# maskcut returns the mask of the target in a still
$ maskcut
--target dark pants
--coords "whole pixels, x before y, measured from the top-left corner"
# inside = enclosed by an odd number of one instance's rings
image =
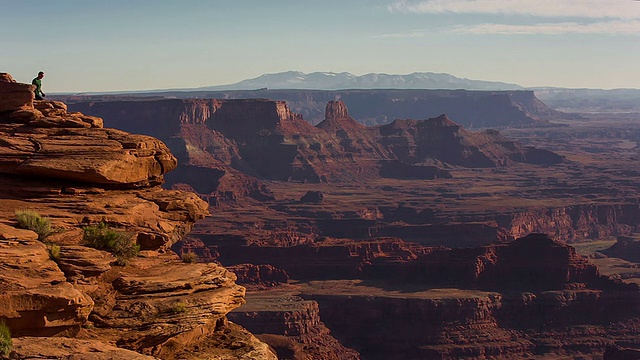
[[[44,100],[44,99],[41,95],[36,93],[35,96],[35,100]]]

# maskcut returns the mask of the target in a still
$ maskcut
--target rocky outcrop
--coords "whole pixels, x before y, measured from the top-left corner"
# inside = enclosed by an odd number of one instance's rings
[[[0,114],[28,109],[33,107],[34,91],[35,87],[33,85],[18,83],[14,80],[10,74],[6,73],[0,73],[0,99],[3,99],[0,103]]]
[[[426,120],[396,120],[392,123],[378,128],[380,138],[376,141],[391,151],[400,161],[409,164],[424,163],[428,161],[435,162],[440,162],[467,167],[487,167],[506,166],[511,161],[529,163],[527,153],[533,150],[524,148],[517,143],[508,139],[495,130],[488,130],[479,133],[475,133],[467,131],[444,115]],[[536,154],[535,161],[543,164],[550,165],[559,163],[563,161],[561,157],[551,152],[537,149],[541,153]]]
[[[184,264],[169,248],[188,233],[196,220],[208,214],[208,205],[194,194],[160,188],[164,174],[176,167],[176,160],[165,145],[157,139],[102,127],[102,119],[68,112],[65,103],[25,100],[18,104],[14,98],[0,97],[0,107],[7,110],[0,114],[0,218],[5,219],[0,226],[0,319],[4,320],[15,336],[48,336],[71,337],[75,339],[45,339],[40,343],[28,337],[17,339],[13,358],[53,357],[68,358],[148,358],[119,348],[125,348],[161,358],[246,358],[276,359],[268,347],[242,328],[227,321],[225,314],[244,303],[244,288],[234,283],[236,275],[215,264]],[[83,227],[103,223],[118,231],[125,231],[143,250],[125,266],[106,250],[87,248],[83,238]],[[25,208],[48,217],[53,231],[46,237],[29,230],[17,229],[14,212]],[[12,82],[0,82],[0,92],[13,89]],[[49,350],[41,344],[50,344]]]
[[[167,92],[160,95],[181,98],[243,99],[252,98],[267,98],[275,100],[285,100],[293,111],[300,114],[314,125],[325,120],[325,106],[327,102],[339,99],[347,105],[356,119],[366,125],[381,125],[390,123],[396,119],[418,119],[436,116],[443,113],[447,113],[467,128],[544,125],[547,120],[562,118],[573,116],[553,110],[537,99],[533,91],[482,91],[397,89],[375,90],[344,90],[332,91],[310,90],[280,90],[263,89],[254,91]],[[69,102],[86,103],[103,100],[99,97],[90,97],[74,96],[68,99]],[[127,97],[129,100],[136,99],[135,95]]]
[[[88,293],[96,302],[96,307],[89,317],[95,326],[104,330],[106,336],[113,336],[112,341],[136,351],[165,358],[186,346],[199,340],[200,336],[211,333],[225,324],[225,314],[244,303],[244,288],[235,284],[235,276],[225,269],[213,264],[184,264],[173,255],[144,259],[139,259],[129,267],[110,272],[108,279],[114,279],[108,283],[106,277],[99,283],[106,284],[94,290],[87,289]]]
[[[362,280],[314,281],[304,284],[301,293],[303,298],[317,300],[323,320],[342,343],[359,351],[367,358],[382,359],[391,357],[403,359],[422,358],[454,359],[459,358],[514,357],[566,352],[602,353],[611,343],[625,344],[637,337],[634,325],[625,323],[640,315],[640,291],[637,285],[624,284],[599,275],[597,268],[575,253],[571,247],[554,241],[543,235],[533,234],[509,244],[501,244],[473,249],[434,249],[396,266],[377,268],[376,276]],[[610,331],[617,333],[614,342],[603,335]],[[371,328],[372,323],[385,325]],[[576,334],[574,338],[565,334]]]
[[[35,108],[29,108],[27,103],[24,108],[17,108],[6,116],[7,121],[15,120],[15,114],[31,113],[31,117],[20,116],[21,123],[4,121],[0,126],[0,142],[4,145],[0,151],[0,173],[33,177],[45,177],[102,186],[127,187],[138,187],[161,184],[163,174],[174,169],[177,164],[176,160],[162,142],[149,136],[133,135],[118,130],[102,128],[102,120],[77,113],[67,113],[65,105],[60,103],[38,101]]]
[[[317,302],[281,293],[271,297],[269,292],[248,294],[248,304],[229,313],[229,319],[244,326],[276,350],[281,358],[331,360],[356,360],[361,358],[356,351],[345,347],[332,336],[328,328],[322,323]]]
[[[536,209],[528,209],[507,214],[500,214],[495,216],[498,225],[503,228],[514,238],[520,237],[532,232],[548,233],[555,238],[568,242],[585,238],[596,239],[608,236],[627,235],[637,229],[640,216],[640,206],[636,203],[623,203],[621,204],[584,204]]]
[[[41,337],[21,337],[13,340],[13,349],[10,359],[63,359],[86,360],[112,360],[117,359],[148,360],[157,359],[157,358],[140,354],[132,351],[95,341],[83,340],[60,337],[43,338]]]
[[[616,242],[612,246],[605,250],[601,251],[601,253],[611,257],[615,257],[626,260],[632,262],[640,262],[640,241],[634,237],[626,236],[618,236]]]
[[[253,288],[268,288],[288,283],[289,277],[285,271],[268,264],[261,264],[257,265],[248,263],[230,266],[227,269],[235,274],[237,278],[236,282],[245,286]]]
[[[110,125],[130,131],[137,131],[159,136],[168,143],[183,165],[180,179],[170,179],[172,184],[186,182],[201,194],[221,193],[226,188],[224,178],[241,178],[240,172],[254,177],[288,181],[315,182],[337,182],[376,177],[426,179],[451,176],[442,166],[449,165],[472,167],[498,167],[517,162],[551,165],[564,161],[559,155],[543,150],[523,147],[516,142],[507,139],[494,130],[477,133],[468,132],[445,116],[427,120],[396,120],[391,124],[378,127],[365,127],[351,117],[343,101],[329,101],[325,109],[324,121],[314,127],[288,108],[285,102],[260,99],[219,100],[183,100],[181,104],[175,100],[78,103],[72,108],[105,117]],[[231,192],[246,195],[252,193],[265,193],[258,184],[245,180],[245,190],[229,187]],[[146,111],[153,103],[165,110],[163,115],[152,118],[156,111]],[[145,112],[146,127],[136,118],[135,122],[127,120],[141,112]],[[159,121],[171,123],[161,131],[151,124]]]
[[[363,357],[369,359],[442,359],[504,357],[515,357],[527,354],[533,346],[527,339],[518,337],[516,331],[500,328],[494,313],[502,306],[500,294],[458,290],[428,290],[420,292],[407,291],[404,296],[400,291],[384,292],[360,283],[353,284],[337,281],[324,284],[313,283],[303,290],[303,297],[317,300],[324,320],[340,341],[360,351]],[[328,287],[338,288],[337,294],[327,293]],[[370,326],[377,323],[382,326]]]
[[[378,239],[370,241],[354,241],[346,239],[336,239],[326,238],[315,242],[293,246],[280,246],[263,244],[259,246],[251,246],[246,243],[229,239],[218,241],[205,242],[212,253],[217,255],[213,259],[219,261],[226,266],[244,263],[266,263],[285,270],[288,275],[297,279],[328,279],[351,278],[382,276],[385,271],[391,271],[396,274],[395,268],[405,263],[413,261],[418,255],[431,251],[425,248],[404,242],[399,239]]]
[[[14,336],[49,336],[57,334],[75,334],[86,321],[94,306],[93,299],[72,284],[66,281],[64,274],[49,257],[49,253],[45,245],[37,240],[37,235],[31,231],[21,230],[11,230],[15,234],[8,237],[7,232],[11,228],[6,225],[1,225],[4,230],[0,244],[0,301],[3,305],[0,309],[0,318],[4,319],[11,330]]]

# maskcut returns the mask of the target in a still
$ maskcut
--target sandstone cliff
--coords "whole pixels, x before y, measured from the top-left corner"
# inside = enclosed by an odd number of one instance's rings
[[[183,167],[175,179],[170,179],[169,184],[188,183],[200,194],[218,193],[221,197],[226,190],[240,195],[252,194],[262,198],[270,196],[267,190],[256,180],[247,176],[276,180],[310,182],[339,182],[376,177],[427,179],[451,176],[442,166],[499,167],[514,162],[550,165],[564,161],[561,157],[548,151],[524,147],[492,130],[479,133],[468,132],[445,116],[427,120],[396,120],[392,124],[376,127],[365,127],[350,116],[344,101],[330,101],[325,108],[324,120],[314,128],[299,115],[291,111],[284,102],[260,99],[245,100],[173,100],[76,103],[73,108],[105,118],[110,125],[129,131],[142,132],[162,138],[178,157]],[[246,185],[233,187],[232,182]]]
[[[275,358],[268,348],[245,330],[228,322],[224,315],[243,303],[244,288],[235,284],[235,274],[215,264],[185,264],[167,249],[182,239],[196,221],[208,214],[207,204],[192,193],[162,190],[163,175],[176,167],[177,162],[165,144],[154,138],[102,127],[102,119],[68,111],[65,104],[51,101],[33,101],[32,85],[14,83],[7,73],[0,77],[0,219],[0,304],[0,315],[17,338],[12,358],[30,358],[34,356],[74,358],[151,358],[141,354],[165,358]],[[119,266],[109,252],[88,247],[83,240],[82,227],[102,223],[128,231],[143,251],[126,266]],[[17,229],[14,211],[31,209],[51,219],[55,232],[46,239],[30,230]],[[39,338],[56,335],[57,339]]]
[[[423,358],[446,359],[525,358],[559,355],[602,354],[609,345],[637,346],[640,291],[637,285],[621,283],[600,275],[598,269],[576,253],[574,249],[540,234],[533,234],[508,244],[498,244],[470,249],[420,248],[383,245],[377,247],[352,244],[339,249],[331,246],[314,249],[319,256],[307,256],[304,247],[295,255],[291,252],[286,256],[290,259],[302,259],[294,265],[280,264],[302,277],[308,276],[317,280],[304,282],[296,289],[272,290],[250,294],[252,306],[234,311],[233,317],[242,324],[256,331],[293,338],[318,327],[311,326],[310,315],[315,313],[311,299],[318,303],[322,321],[342,344],[357,350],[367,359],[414,359]],[[262,261],[271,262],[273,251],[264,251]],[[294,301],[297,295],[306,300],[306,304]],[[322,254],[330,251],[334,253],[332,260]],[[334,271],[341,266],[341,273]],[[351,275],[346,269],[351,266]]]
[[[576,115],[562,113],[550,108],[538,99],[532,91],[488,91],[403,89],[349,90],[328,91],[318,90],[293,90],[261,89],[252,91],[167,92],[154,95],[185,99],[198,98],[231,99],[264,98],[276,100],[285,100],[293,111],[302,115],[307,121],[316,124],[324,120],[325,106],[329,101],[340,100],[346,103],[357,120],[366,125],[380,125],[387,124],[398,118],[406,118],[420,119],[446,113],[467,128],[499,127],[516,126],[514,127],[545,125],[547,120],[571,117]],[[66,97],[70,103],[94,102],[103,99],[136,99],[149,94],[136,94],[127,96],[78,96]]]

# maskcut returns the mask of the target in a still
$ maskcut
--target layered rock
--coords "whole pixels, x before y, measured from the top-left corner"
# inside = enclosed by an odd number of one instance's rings
[[[128,350],[95,341],[82,340],[59,337],[44,338],[40,337],[21,337],[13,340],[13,350],[11,355],[11,359],[66,359],[89,360],[112,360],[117,359],[148,360],[157,359],[156,357],[146,356],[133,351]]]
[[[75,334],[86,321],[94,306],[94,302],[88,295],[66,280],[64,274],[50,258],[45,244],[36,240],[38,235],[30,231],[15,229],[6,225],[0,225],[3,233],[0,240],[0,301],[3,305],[0,309],[0,318],[4,319],[14,335],[49,336],[57,334]]]
[[[322,323],[317,302],[308,300],[304,300],[297,296],[292,296],[275,289],[276,295],[269,292],[252,293],[247,296],[248,304],[230,313],[229,318],[245,327],[276,350],[281,358],[331,360],[355,360],[361,358],[356,351],[345,347],[332,337],[328,328]]]
[[[200,337],[213,332],[225,324],[225,314],[244,303],[244,288],[235,284],[235,276],[225,269],[213,264],[193,264],[185,265],[173,255],[168,256],[140,259],[129,267],[118,271],[113,271],[99,283],[106,284],[96,289],[87,289],[88,293],[96,300],[96,307],[89,317],[96,327],[103,329],[104,336],[113,337],[113,341],[133,350],[165,358],[187,345],[201,341]]]
[[[335,281],[312,283],[302,290],[303,297],[317,300],[325,322],[345,345],[355,347],[366,359],[412,359],[423,358],[444,359],[522,356],[528,353],[532,347],[531,341],[518,337],[516,331],[500,328],[494,312],[502,306],[500,294],[473,291],[438,289],[422,291],[386,291],[358,282]],[[383,326],[371,326],[378,323]]]
[[[168,92],[160,95],[181,98],[245,99],[250,98],[267,98],[287,101],[292,110],[299,114],[315,125],[325,119],[325,106],[327,102],[339,99],[345,102],[351,110],[355,118],[367,125],[381,125],[390,123],[395,119],[434,117],[445,112],[468,128],[544,125],[547,120],[562,118],[572,116],[553,110],[537,99],[533,91],[487,91],[398,89],[376,90],[345,90],[331,91],[309,90],[280,90],[263,89],[254,91]],[[81,104],[87,104],[101,99],[101,97],[73,96],[67,100]],[[137,99],[134,94],[128,100]]]
[[[528,154],[534,149],[527,149],[501,135],[497,130],[489,130],[479,133],[474,133],[467,131],[443,114],[439,117],[422,121],[410,120],[396,120],[392,123],[378,128],[381,137],[377,142],[382,144],[403,162],[409,164],[423,163],[428,160],[441,162],[468,167],[485,167],[506,166],[509,161],[548,164],[556,164],[562,162],[562,158],[552,152],[536,149],[536,155],[530,160]]]
[[[189,232],[195,221],[208,214],[208,205],[194,194],[161,189],[164,174],[176,167],[176,160],[163,143],[155,138],[102,128],[102,119],[68,112],[65,104],[51,101],[35,101],[32,106],[32,97],[0,97],[0,152],[0,217],[7,220],[0,224],[0,318],[6,321],[14,336],[64,336],[77,338],[35,341],[31,338],[16,339],[15,358],[50,357],[89,358],[147,358],[103,343],[108,343],[162,358],[254,358],[275,359],[275,355],[262,343],[245,330],[227,321],[225,314],[243,303],[244,288],[235,284],[235,276],[222,267],[212,264],[184,264],[168,249]],[[120,231],[126,231],[143,251],[126,266],[119,266],[114,256],[106,251],[85,247],[82,227],[104,223]],[[17,228],[13,220],[15,210],[30,209],[48,218],[54,230],[46,239],[51,245],[44,245],[45,234]],[[0,93],[14,89],[11,82],[0,82]],[[51,344],[48,350],[42,344]]]
[[[0,114],[3,113],[32,108],[33,106],[34,92],[35,88],[33,85],[18,83],[14,80],[10,74],[6,73],[0,73],[0,99],[2,99],[0,107]]]
[[[224,178],[241,178],[238,172],[261,178],[290,181],[315,182],[336,182],[377,177],[428,179],[451,176],[442,165],[455,165],[473,167],[489,167],[504,166],[511,162],[521,162],[550,165],[564,161],[561,157],[548,151],[524,147],[503,137],[496,131],[473,133],[466,131],[445,117],[426,120],[397,120],[392,124],[379,127],[365,127],[350,116],[344,101],[330,101],[326,107],[324,120],[316,127],[311,126],[299,115],[289,110],[285,102],[260,99],[224,100],[184,100],[181,104],[174,100],[79,103],[73,107],[105,118],[113,126],[161,136],[179,157],[184,166],[180,179],[173,179],[172,183],[187,182],[201,194],[220,193],[226,189],[244,195],[264,192],[258,184],[245,180],[246,190],[225,186]],[[155,110],[146,113],[147,125],[127,120],[146,110],[153,103],[166,110],[162,116],[153,117]],[[150,124],[159,121],[171,123],[162,132]]]
[[[379,268],[374,277],[363,280],[314,281],[303,286],[301,293],[304,298],[318,301],[324,321],[342,343],[362,352],[363,356],[374,359],[395,358],[439,358],[443,359],[528,356],[551,353],[602,353],[609,345],[634,343],[636,318],[640,312],[640,292],[637,285],[623,284],[599,275],[598,269],[576,254],[573,248],[554,241],[543,235],[531,235],[510,244],[502,244],[473,249],[437,249],[419,256],[401,266]],[[616,334],[613,341],[607,338],[606,333]],[[372,329],[368,324],[385,324]],[[380,281],[385,275],[389,281]]]

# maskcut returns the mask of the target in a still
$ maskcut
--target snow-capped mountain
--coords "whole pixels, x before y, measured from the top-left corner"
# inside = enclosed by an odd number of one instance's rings
[[[196,90],[252,90],[264,88],[273,89],[298,89],[321,90],[356,89],[457,89],[480,90],[518,90],[523,89],[520,85],[498,82],[464,79],[449,74],[424,72],[401,75],[393,75],[377,73],[372,73],[358,76],[345,72],[340,73],[324,72],[303,73],[296,71],[289,71],[280,73],[262,75],[256,78],[244,80],[234,84],[199,88]]]

